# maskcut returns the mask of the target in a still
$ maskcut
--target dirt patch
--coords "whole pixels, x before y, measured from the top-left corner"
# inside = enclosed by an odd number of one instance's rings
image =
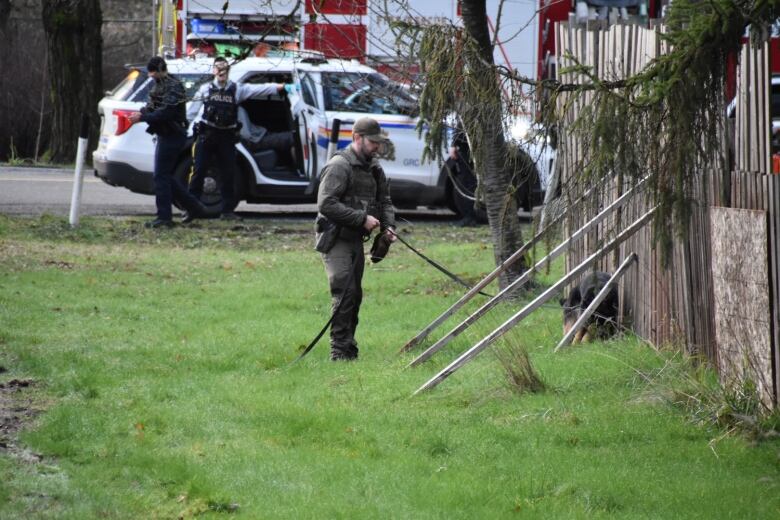
[[[18,446],[16,442],[18,433],[23,427],[34,419],[42,411],[35,407],[31,391],[36,384],[34,380],[28,379],[13,379],[4,383],[0,383],[0,453],[6,452],[29,461],[39,461],[41,457]],[[5,371],[2,366],[0,372]]]
[[[73,269],[74,264],[69,262],[58,260],[53,260],[49,259],[44,261],[44,265],[56,267],[60,269],[67,270]]]

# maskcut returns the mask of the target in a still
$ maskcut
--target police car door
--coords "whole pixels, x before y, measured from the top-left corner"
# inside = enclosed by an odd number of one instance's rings
[[[367,116],[374,118],[388,134],[394,145],[395,151],[393,160],[385,159],[380,161],[387,176],[395,186],[406,186],[410,190],[417,190],[435,186],[438,180],[438,166],[434,163],[421,161],[425,142],[417,136],[417,122],[418,102],[401,87],[367,67],[358,67],[353,70],[326,70],[322,72],[322,84],[324,107],[329,118],[352,122]],[[341,125],[342,139],[339,144],[340,147],[348,145],[351,139],[351,125]]]
[[[304,71],[298,70],[298,76],[302,103],[301,118],[304,122],[308,145],[306,152],[308,156],[308,169],[306,174],[310,181],[307,193],[313,193],[319,178],[319,172],[326,162],[327,140],[327,120],[322,106],[319,85],[319,73],[310,71]]]

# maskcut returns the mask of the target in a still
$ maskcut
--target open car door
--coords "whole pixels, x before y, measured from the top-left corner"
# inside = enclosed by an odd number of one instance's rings
[[[307,163],[309,168],[306,175],[309,180],[309,184],[306,190],[307,195],[314,194],[319,181],[319,174],[326,161],[327,137],[320,134],[327,130],[327,122],[325,112],[320,106],[317,85],[318,81],[314,73],[299,71],[299,79],[301,103],[301,118],[306,129],[306,141],[309,145],[305,146],[309,156]]]

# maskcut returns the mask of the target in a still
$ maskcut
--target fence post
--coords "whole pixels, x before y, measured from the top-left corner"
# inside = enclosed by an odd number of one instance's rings
[[[88,143],[88,137],[89,119],[87,114],[82,114],[82,118],[78,142],[75,168],[69,220],[71,227],[77,227],[79,223],[79,210],[81,195],[83,184],[83,165]]]

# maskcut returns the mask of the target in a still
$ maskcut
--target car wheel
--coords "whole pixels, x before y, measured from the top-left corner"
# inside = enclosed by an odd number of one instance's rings
[[[461,170],[450,176],[450,197],[448,203],[450,209],[464,219],[468,219],[470,214],[479,223],[483,224],[488,222],[486,210],[482,206],[475,209],[473,197],[476,184],[476,179],[470,170],[465,171]],[[534,166],[534,171],[530,175],[528,179],[515,189],[515,195],[517,207],[527,212],[531,211],[541,189],[540,181]],[[443,165],[440,175],[448,176],[447,166]]]
[[[212,167],[210,167],[204,180],[203,192],[200,197],[200,201],[206,207],[207,216],[218,216],[222,210],[222,199],[218,179],[218,172]],[[185,186],[189,186],[189,179],[191,175],[192,167],[192,157],[186,157],[178,164],[174,173],[175,177]]]

